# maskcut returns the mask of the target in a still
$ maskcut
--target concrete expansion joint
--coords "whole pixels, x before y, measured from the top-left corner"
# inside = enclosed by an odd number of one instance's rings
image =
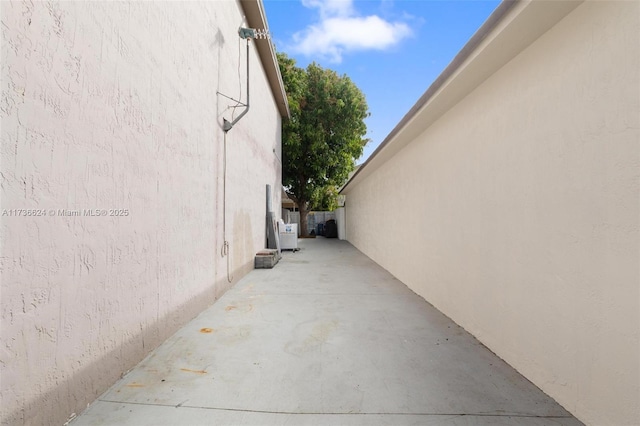
[[[283,415],[320,415],[335,416],[339,415],[370,416],[377,416],[386,415],[393,416],[397,415],[402,416],[427,416],[474,417],[495,417],[557,419],[571,418],[573,416],[567,415],[540,415],[517,413],[450,413],[428,412],[415,413],[407,412],[319,412],[311,411],[307,412],[285,411],[261,410],[220,407],[189,405],[184,404],[189,400],[184,401],[176,405],[145,402],[134,402],[99,399],[100,402],[129,405],[148,406],[169,407],[191,409],[203,409],[217,411],[224,411],[248,413]]]

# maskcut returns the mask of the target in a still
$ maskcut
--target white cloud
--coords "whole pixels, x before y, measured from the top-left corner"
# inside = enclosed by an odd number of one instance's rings
[[[320,12],[320,16],[324,19],[333,16],[348,16],[354,13],[352,2],[352,0],[301,0],[304,7],[311,8],[318,8]]]
[[[305,7],[320,9],[320,22],[311,25],[301,32],[294,34],[293,39],[294,44],[289,49],[307,56],[318,55],[326,57],[333,62],[341,62],[343,53],[354,51],[371,50],[384,50],[398,43],[403,39],[411,35],[411,28],[405,22],[389,22],[376,15],[363,17],[357,15],[350,0],[301,0]]]

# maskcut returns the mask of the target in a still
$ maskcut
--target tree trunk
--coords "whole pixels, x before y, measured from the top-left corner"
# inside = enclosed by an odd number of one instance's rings
[[[308,233],[307,218],[308,212],[307,208],[308,208],[307,202],[303,201],[304,202],[298,202],[298,207],[300,215],[300,228],[301,236],[306,238],[309,234]]]

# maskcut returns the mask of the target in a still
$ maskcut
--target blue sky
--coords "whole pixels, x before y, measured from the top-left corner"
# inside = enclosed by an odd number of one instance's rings
[[[296,59],[298,66],[303,67],[314,61],[341,74],[347,74],[365,94],[371,115],[367,120],[369,142],[359,163],[364,161],[384,139],[499,4],[499,0],[443,0],[437,1],[415,0],[263,0],[272,38],[277,49]]]

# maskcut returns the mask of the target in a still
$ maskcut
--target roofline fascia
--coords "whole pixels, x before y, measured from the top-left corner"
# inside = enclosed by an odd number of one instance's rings
[[[551,2],[532,0],[504,0],[489,17],[420,98],[383,141],[342,188],[339,193],[346,193],[347,189],[366,171],[368,174],[367,165],[371,170],[371,163],[375,161],[385,149],[391,146],[398,137],[418,115],[429,109],[435,98],[441,98],[440,94],[447,90],[450,83],[455,81],[459,73],[464,72],[466,67],[481,56],[481,52],[477,53],[480,47],[486,48],[495,40],[489,37],[503,24],[509,26],[525,10],[529,9],[534,19],[538,17],[537,13],[542,4],[552,4],[555,12],[551,18],[547,18],[531,31],[528,38],[513,41],[514,48],[506,57],[503,63],[496,66],[494,70],[479,81],[469,92],[501,67],[509,60],[550,28],[584,0],[555,1]],[[441,115],[458,102],[459,98],[446,108],[446,104],[439,113]],[[513,15],[513,19],[504,24],[505,19],[514,9],[518,9]],[[499,35],[504,28],[496,34]]]
[[[498,24],[502,19],[520,0],[504,0],[494,11],[454,58],[451,62],[429,87],[408,112],[392,130],[383,141],[342,188],[340,192],[341,194],[349,185],[362,171],[394,138],[399,132],[418,112],[433,96],[455,72]]]
[[[287,97],[277,59],[274,45],[269,37],[265,40],[260,40],[255,43],[259,56],[265,70],[266,75],[280,114],[284,118],[290,118],[290,112]],[[262,0],[239,0],[240,5],[245,15],[248,27],[269,31],[268,24]]]

